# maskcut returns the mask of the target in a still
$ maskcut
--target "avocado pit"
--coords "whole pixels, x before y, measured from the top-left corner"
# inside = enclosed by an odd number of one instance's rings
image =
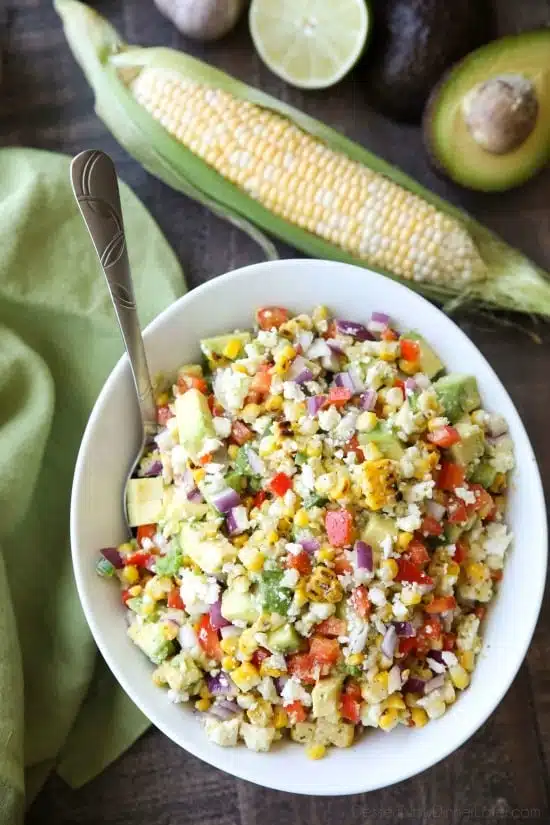
[[[535,128],[539,112],[539,105],[535,88],[529,79],[519,74],[503,74],[476,85],[463,99],[462,108],[465,121],[472,138],[481,148],[493,154],[503,155],[513,151],[523,144]]]

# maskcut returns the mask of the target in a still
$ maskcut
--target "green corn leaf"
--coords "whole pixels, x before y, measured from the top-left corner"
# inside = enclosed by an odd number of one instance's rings
[[[274,246],[260,230],[265,230],[312,256],[342,261],[379,271],[444,304],[450,309],[469,302],[488,308],[502,308],[550,317],[550,281],[542,270],[468,215],[420,185],[413,179],[331,128],[296,109],[186,54],[167,48],[142,48],[125,45],[111,25],[94,11],[76,0],[56,0],[55,6],[62,19],[67,39],[96,95],[96,111],[120,143],[151,173],[169,185],[204,204],[246,232],[259,243],[268,258],[277,257]],[[145,67],[176,71],[189,80],[219,89],[291,119],[298,127],[324,141],[327,145],[420,196],[439,210],[459,221],[467,229],[488,269],[488,277],[467,287],[414,282],[378,268],[274,214],[237,186],[225,179],[177,140],[134,99],[127,85]]]

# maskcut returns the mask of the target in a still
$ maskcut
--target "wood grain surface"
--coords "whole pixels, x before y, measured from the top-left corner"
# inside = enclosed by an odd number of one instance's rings
[[[344,798],[305,798],[261,789],[230,777],[193,758],[153,729],[101,776],[79,791],[73,791],[52,777],[28,814],[28,825],[51,823],[58,825],[182,825],[248,825],[285,823],[367,825],[445,825],[550,822],[549,789],[550,731],[550,609],[546,601],[528,657],[501,705],[475,736],[449,758],[416,778],[379,792]],[[0,0],[0,50],[4,52],[0,95],[0,145],[26,145],[73,153],[96,146],[112,154],[120,174],[150,209],[180,257],[191,286],[259,258],[259,250],[247,238],[144,172],[116,143],[94,114],[92,95],[68,49],[50,0]],[[496,196],[469,194],[439,179],[429,167],[418,128],[394,125],[365,106],[360,71],[334,89],[321,93],[300,93],[272,76],[255,55],[244,20],[224,41],[204,47],[186,42],[157,11],[152,0],[105,0],[92,4],[118,26],[129,41],[182,47],[330,123],[462,206],[550,271],[550,169],[520,190]],[[535,343],[523,331],[465,317],[460,323],[494,367],[516,403],[532,439],[548,493],[550,481],[550,356],[550,334],[542,327],[542,344]],[[499,30],[502,34],[550,24],[549,0],[500,0],[494,3]],[[279,244],[281,255],[295,254],[291,249]]]

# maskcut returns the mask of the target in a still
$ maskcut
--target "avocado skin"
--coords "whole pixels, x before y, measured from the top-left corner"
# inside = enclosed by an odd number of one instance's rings
[[[488,0],[377,0],[371,7],[373,16],[372,41],[364,59],[362,76],[368,101],[377,109],[393,119],[408,122],[419,122],[428,96],[448,67],[491,38],[493,27],[492,13]]]

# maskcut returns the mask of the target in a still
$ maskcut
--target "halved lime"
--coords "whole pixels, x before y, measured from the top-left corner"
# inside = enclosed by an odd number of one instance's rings
[[[335,84],[347,74],[357,61],[365,45],[369,29],[370,19],[365,0],[252,0],[249,17],[251,35],[258,54],[271,71],[292,85],[300,88],[321,89]]]

